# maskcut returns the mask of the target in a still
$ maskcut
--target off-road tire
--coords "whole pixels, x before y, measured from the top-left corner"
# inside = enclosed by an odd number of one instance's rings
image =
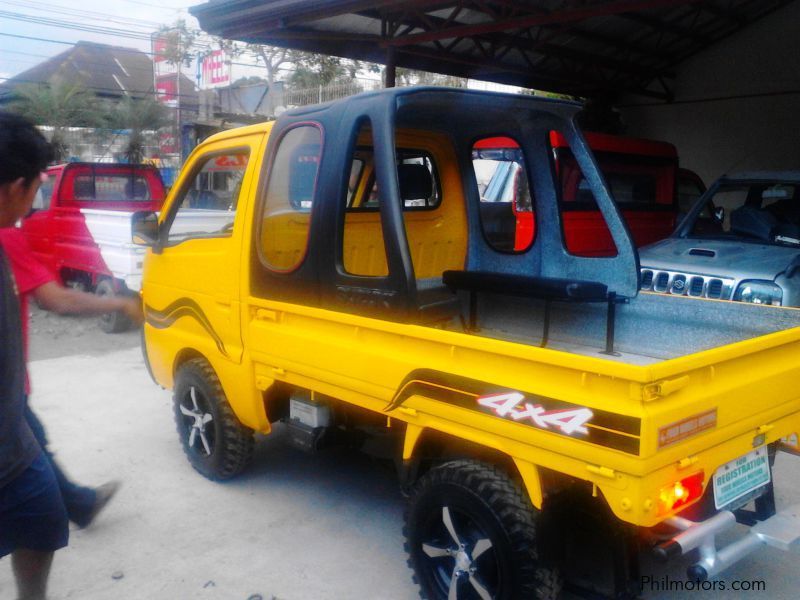
[[[253,454],[253,431],[240,423],[230,406],[217,376],[209,364],[203,359],[193,359],[183,364],[177,372],[173,396],[174,415],[177,429],[183,449],[193,467],[204,476],[212,480],[226,480],[238,474],[248,466]],[[189,443],[194,418],[181,411],[181,406],[190,411],[194,410],[192,395],[193,387],[195,392],[194,398],[202,414],[211,416],[208,430],[204,432],[205,442],[209,444],[211,452],[206,451],[202,437],[198,431],[194,437],[193,444]]]
[[[100,328],[107,333],[119,333],[128,330],[132,325],[131,320],[121,311],[114,311],[116,312],[107,313],[98,318]],[[103,279],[98,282],[95,288],[95,294],[98,296],[116,296],[117,294],[111,279]]]
[[[423,551],[422,543],[438,547],[456,546],[443,524],[443,507],[447,506],[454,529],[470,554],[474,554],[476,538],[487,537],[493,545],[474,560],[476,576],[494,600],[547,600],[557,598],[563,585],[558,569],[542,564],[538,557],[536,529],[539,513],[522,490],[503,472],[487,464],[469,460],[456,460],[432,469],[420,479],[413,490],[406,510],[404,532],[408,563],[414,573],[414,580],[420,587],[420,596],[427,600],[447,600],[455,558],[450,556],[432,558]],[[480,597],[464,574],[458,586],[458,600]]]

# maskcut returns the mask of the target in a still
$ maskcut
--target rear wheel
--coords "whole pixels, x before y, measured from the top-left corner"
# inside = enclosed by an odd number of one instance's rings
[[[431,470],[418,483],[410,499],[405,522],[406,550],[422,597],[431,600],[482,600],[549,599],[558,597],[561,587],[561,578],[554,568],[544,566],[537,555],[536,524],[538,513],[527,497],[505,474],[490,466],[473,461],[461,460],[447,463]]]
[[[175,421],[183,449],[193,467],[204,476],[213,480],[228,479],[238,474],[250,463],[253,451],[253,431],[240,423],[232,410],[216,375],[210,365],[204,359],[192,359],[181,366],[177,374],[173,397]]]
[[[130,328],[132,324],[129,318],[121,311],[116,311],[102,315],[99,319],[100,328],[107,333],[118,333],[126,330]],[[117,295],[112,279],[104,279],[99,281],[95,289],[96,296],[113,296]]]

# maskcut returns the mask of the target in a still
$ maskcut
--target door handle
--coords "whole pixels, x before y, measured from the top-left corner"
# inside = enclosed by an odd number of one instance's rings
[[[256,320],[263,321],[267,321],[278,322],[278,313],[275,311],[264,309],[258,309],[255,314]]]

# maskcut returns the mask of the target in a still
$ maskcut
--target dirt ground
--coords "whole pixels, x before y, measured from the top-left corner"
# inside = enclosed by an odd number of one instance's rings
[[[116,334],[107,334],[100,329],[96,318],[86,317],[60,316],[40,309],[32,302],[30,308],[30,338],[29,361],[56,358],[76,354],[96,356],[109,352],[134,347],[140,344],[140,335],[138,329]]]

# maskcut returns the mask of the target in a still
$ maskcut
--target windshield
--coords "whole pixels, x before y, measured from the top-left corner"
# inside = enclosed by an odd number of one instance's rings
[[[777,245],[800,246],[800,198],[798,194],[799,182],[769,181],[761,181],[734,182],[722,183],[706,201],[702,209],[693,222],[688,237],[719,237]]]

